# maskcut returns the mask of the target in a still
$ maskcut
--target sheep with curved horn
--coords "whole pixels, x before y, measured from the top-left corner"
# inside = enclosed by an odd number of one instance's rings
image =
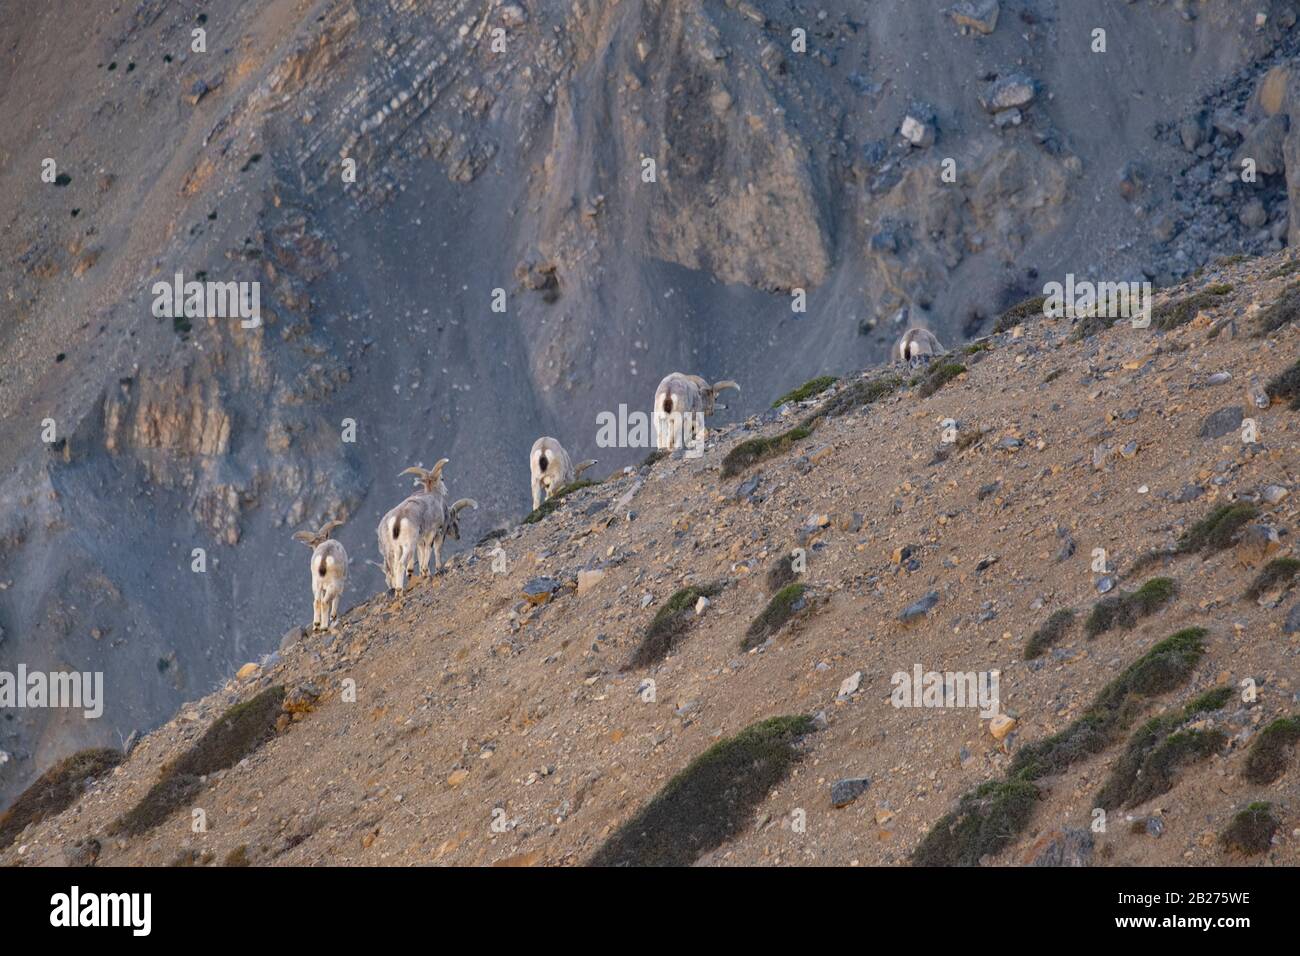
[[[703,419],[713,414],[716,408],[726,408],[716,402],[718,394],[727,389],[741,390],[734,380],[722,380],[711,384],[700,376],[674,372],[665,377],[658,385],[654,398],[653,416],[657,448],[670,451],[678,447],[699,448],[708,434]]]
[[[332,520],[315,532],[299,531],[292,537],[313,549],[310,565],[313,597],[313,631],[333,629],[338,617],[338,607],[346,582],[348,570],[348,557],[345,549],[341,543],[328,537],[332,531],[344,523],[339,520]]]
[[[478,504],[470,499],[463,499],[448,507],[448,490],[442,479],[442,472],[449,459],[443,457],[430,470],[413,466],[402,471],[399,476],[414,475],[416,487],[422,489],[410,496],[384,516],[377,530],[387,585],[392,592],[405,591],[408,576],[414,575],[417,561],[423,576],[429,576],[430,554],[433,558],[433,573],[438,574],[442,569],[441,547],[448,534],[459,540],[458,512],[465,507]]]
[[[575,466],[567,452],[557,439],[544,435],[534,443],[530,452],[530,469],[533,506],[534,510],[561,488],[576,481],[584,471],[598,463],[598,460],[585,460]]]

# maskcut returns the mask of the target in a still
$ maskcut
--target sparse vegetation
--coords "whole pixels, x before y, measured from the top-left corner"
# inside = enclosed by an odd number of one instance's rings
[[[1055,369],[1044,378],[1042,384],[1049,384],[1055,381],[1067,372],[1067,367],[1062,366],[1062,367]]]
[[[1258,314],[1254,333],[1256,337],[1265,337],[1293,322],[1300,316],[1300,283],[1294,283],[1285,288],[1276,300]]]
[[[565,497],[579,490],[596,485],[597,481],[586,479],[579,479],[561,487],[538,507],[531,512],[523,519],[523,523],[530,524],[540,521],[552,513],[558,508]]]
[[[0,851],[9,846],[28,825],[35,824],[60,813],[73,803],[90,781],[110,771],[123,760],[123,752],[109,748],[93,748],[74,753],[47,770],[22,792],[8,809],[0,814]]]
[[[1141,619],[1157,612],[1176,596],[1178,588],[1176,582],[1169,578],[1152,578],[1135,591],[1107,596],[1095,604],[1085,624],[1085,631],[1089,640],[1116,628],[1126,630],[1133,628]]]
[[[648,666],[664,659],[673,648],[679,644],[693,625],[695,618],[694,608],[700,597],[712,597],[720,593],[724,585],[720,582],[690,586],[676,591],[655,615],[624,670]]]
[[[1207,286],[1203,289],[1186,297],[1166,303],[1154,309],[1152,316],[1152,325],[1156,328],[1167,331],[1180,327],[1193,320],[1201,310],[1222,304],[1221,299],[1232,292],[1232,286],[1222,283],[1215,283]]]
[[[966,344],[960,351],[962,355],[969,357],[984,352],[991,351],[993,347],[992,342],[986,339]]]
[[[1158,717],[1146,725],[1136,734],[1127,751],[1112,771],[1111,777],[1097,798],[1097,805],[1109,809],[1135,806],[1168,792],[1173,788],[1178,769],[1185,765],[1203,760],[1222,750],[1228,740],[1221,730],[1169,730]]]
[[[1028,660],[1035,659],[1061,639],[1073,625],[1076,615],[1072,609],[1060,609],[1055,612],[1036,630],[1027,643],[1024,652],[1024,658]]]
[[[803,605],[806,587],[803,583],[791,583],[782,588],[774,595],[765,608],[751,624],[746,633],[741,645],[742,650],[749,650],[760,645],[783,626]]]
[[[1300,267],[1300,260],[1290,260],[1277,267],[1265,276],[1266,279],[1275,279],[1287,277],[1295,273]]]
[[[766,579],[767,590],[774,594],[795,580],[797,575],[793,567],[793,554],[787,553],[779,558],[769,570]]]
[[[1281,557],[1273,560],[1266,565],[1247,590],[1245,596],[1250,600],[1256,600],[1264,594],[1273,590],[1285,587],[1300,571],[1300,559],[1288,557]]]
[[[1290,759],[1290,751],[1300,740],[1300,716],[1274,720],[1256,735],[1248,753],[1242,775],[1253,784],[1265,785],[1276,781],[1285,771]]]
[[[1273,814],[1271,804],[1267,802],[1255,802],[1235,815],[1227,828],[1221,835],[1220,840],[1225,849],[1247,855],[1256,855],[1266,852],[1271,845],[1272,837],[1281,824]]]
[[[1173,689],[1186,681],[1204,653],[1205,629],[1189,627],[1160,642],[1103,688],[1086,711],[1064,730],[1041,741],[1022,747],[1013,758],[1009,772],[1010,778],[1030,781],[1061,772],[1079,760],[1099,752],[1114,741],[1117,734],[1127,729],[1149,698]]]
[[[1014,781],[989,781],[962,797],[956,809],[936,822],[914,851],[912,857],[914,864],[924,866],[977,866],[982,857],[997,853],[1028,825],[1038,798],[1038,789],[1032,782]]]
[[[966,372],[966,367],[962,364],[953,362],[943,361],[932,366],[921,382],[918,392],[920,398],[929,398],[954,378]]]
[[[1272,401],[1289,402],[1290,410],[1300,410],[1300,360],[1293,365],[1269,381],[1266,386],[1266,393]]]
[[[282,711],[285,687],[278,685],[263,691],[252,698],[231,707],[181,756],[163,768],[159,780],[135,806],[110,826],[109,835],[137,836],[153,829],[202,790],[206,776],[234,765],[276,735],[276,722]]]
[[[819,417],[832,418],[841,416],[860,408],[874,403],[898,390],[903,384],[903,377],[890,373],[883,375],[856,381],[837,393],[820,409],[801,423],[803,427],[810,427]]]
[[[1137,577],[1155,565],[1162,564],[1179,553],[1178,551],[1169,549],[1153,549],[1142,553],[1135,559],[1133,563],[1121,576],[1126,579]]]
[[[656,464],[669,456],[669,452],[663,449],[654,449],[647,454],[641,463],[641,467],[648,467],[653,468]]]
[[[772,408],[778,408],[789,402],[799,402],[815,396],[834,385],[837,380],[834,376],[820,376],[809,381],[782,396],[772,403]]]
[[[749,726],[735,736],[716,743],[673,777],[643,809],[614,832],[589,861],[590,866],[686,866],[751,826],[753,810],[786,775],[799,757],[798,740],[816,729],[810,717],[801,715],[771,718]]]
[[[1246,502],[1220,505],[1180,536],[1176,551],[1181,554],[1199,553],[1208,556],[1229,547],[1238,531],[1259,514],[1259,509]]]
[[[1076,762],[1102,750],[1132,723],[1149,698],[1173,689],[1186,681],[1203,655],[1206,630],[1191,627],[1166,638],[1123,671],[1100,692],[1083,715],[1064,730],[1041,741],[1021,748],[1013,759],[1005,781],[989,781],[962,797],[956,810],[939,820],[913,852],[913,862],[920,865],[976,865],[981,857],[998,852],[1029,824],[1037,794],[1036,780],[1062,771]]]
[[[808,427],[800,426],[770,438],[755,438],[742,442],[729,451],[723,460],[721,472],[723,477],[733,477],[740,474],[758,462],[783,454],[799,441],[809,437],[812,433]]]
[[[1008,332],[1015,327],[1031,319],[1042,318],[1044,314],[1044,307],[1048,297],[1044,295],[1038,295],[1022,301],[1003,312],[999,317],[993,328],[994,333]]]
[[[252,864],[248,856],[248,848],[246,844],[241,844],[230,851],[226,856],[222,864],[227,867],[247,867]]]

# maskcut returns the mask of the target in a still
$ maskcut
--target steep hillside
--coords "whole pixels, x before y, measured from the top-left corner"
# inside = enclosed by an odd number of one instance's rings
[[[1143,329],[1030,317],[920,370],[884,366],[712,433],[704,457],[655,460],[569,495],[555,512],[458,554],[445,574],[395,599],[354,584],[337,634],[288,634],[279,651],[142,738],[122,764],[97,776],[67,810],[10,835],[4,864],[561,864],[640,862],[879,864],[949,862],[1127,864],[1300,863],[1300,756],[1291,752],[1300,711],[1300,577],[1293,577],[1300,501],[1300,328],[1294,322],[1294,261],[1281,257],[1219,265],[1157,297],[1156,325]],[[986,721],[975,708],[894,707],[892,674],[925,671],[999,673],[1001,718]],[[299,622],[310,610],[304,551],[260,570]],[[960,797],[981,787],[974,804],[1005,799],[975,830],[946,830]],[[742,443],[781,436],[800,431],[746,467]],[[791,548],[804,548],[807,569],[769,575]],[[1091,830],[1099,800],[1111,807],[1104,832]],[[1245,833],[1247,852],[1222,843],[1226,832]],[[18,804],[37,808],[52,799],[46,787]],[[658,645],[641,645],[654,620]]]
[[[727,421],[761,411],[766,394],[881,361],[904,324],[930,325],[948,345],[987,332],[999,310],[1067,274],[1176,282],[1219,254],[1278,252],[1297,227],[1294,0],[1114,4],[1108,0],[965,0],[957,4],[664,0],[208,0],[200,3],[43,1],[0,10],[0,524],[0,668],[92,668],[118,688],[98,722],[27,710],[0,722],[0,806],[58,756],[146,731],[247,659],[270,651],[295,614],[262,568],[292,560],[291,531],[339,516],[346,546],[365,553],[400,468],[446,454],[454,484],[477,490],[484,524],[504,527],[527,507],[521,464],[536,436],[552,432],[610,468],[635,463],[636,451],[594,448],[597,412],[645,405],[658,377],[675,368],[746,384]],[[188,280],[259,282],[264,324],[153,315],[151,287],[180,273]],[[379,577],[358,563],[357,585],[373,590]],[[1242,182],[1242,159],[1254,160],[1259,178]]]

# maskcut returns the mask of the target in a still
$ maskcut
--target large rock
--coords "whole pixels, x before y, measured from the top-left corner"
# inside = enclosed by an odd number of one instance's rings
[[[1241,170],[1244,159],[1253,159],[1258,175],[1278,175],[1286,170],[1285,145],[1290,127],[1289,117],[1285,115],[1269,116],[1253,127],[1245,136],[1233,157],[1232,165],[1234,169]]]
[[[1028,106],[1036,97],[1038,90],[1036,81],[1024,73],[1017,73],[998,78],[988,87],[980,98],[981,104],[988,113],[997,113],[1011,109],[1021,109]]]
[[[1239,406],[1230,406],[1218,410],[1205,417],[1202,422],[1198,435],[1202,438],[1215,439],[1220,438],[1239,429],[1244,418],[1243,409]]]
[[[1000,11],[1000,0],[961,0],[946,11],[953,21],[965,30],[972,30],[983,35],[992,34],[996,27]]]

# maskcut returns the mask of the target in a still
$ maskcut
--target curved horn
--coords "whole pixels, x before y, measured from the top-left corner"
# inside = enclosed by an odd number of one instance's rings
[[[292,535],[293,540],[298,541],[310,547],[315,547],[317,536],[311,532],[307,531],[299,531]]]
[[[327,522],[317,533],[318,537],[323,540],[329,538],[331,532],[336,528],[341,526],[345,523],[338,519]]]
[[[440,458],[435,464],[432,469],[428,471],[427,475],[429,479],[435,481],[440,479],[442,470],[449,461],[449,458]]]
[[[428,472],[424,469],[416,466],[411,466],[399,473],[399,477],[409,474],[413,474],[422,479],[428,476]]]
[[[732,380],[723,380],[713,384],[712,389],[715,394],[723,390],[730,388],[739,392],[741,390],[739,384]]]
[[[450,507],[450,511],[453,516],[457,515],[459,511],[466,507],[471,507],[476,510],[479,508],[478,504],[475,500],[468,498],[462,498],[453,503]]]
[[[574,471],[575,479],[580,476],[585,471],[598,463],[598,460],[586,460],[576,465]]]

